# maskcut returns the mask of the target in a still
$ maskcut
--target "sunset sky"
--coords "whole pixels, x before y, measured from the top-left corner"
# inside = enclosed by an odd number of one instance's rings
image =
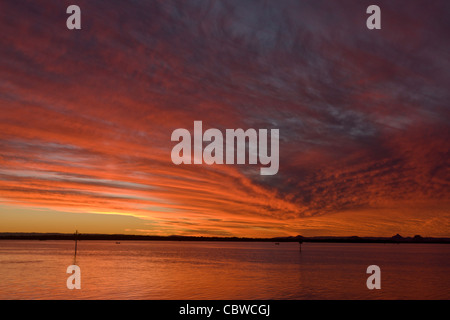
[[[180,235],[269,237],[295,235],[391,236],[397,233],[407,236],[450,236],[450,168],[449,163],[450,131],[450,1],[298,1],[199,1],[144,0],[124,1],[77,0],[69,1],[37,1],[9,0],[0,3],[0,232],[63,232]],[[259,165],[174,165],[171,160],[171,134],[177,127],[192,130],[195,119],[203,122],[204,129],[280,129],[280,169],[275,176],[260,176]],[[382,30],[366,29],[366,8],[373,3],[381,6]],[[66,8],[73,3],[81,7],[81,30],[66,29]]]

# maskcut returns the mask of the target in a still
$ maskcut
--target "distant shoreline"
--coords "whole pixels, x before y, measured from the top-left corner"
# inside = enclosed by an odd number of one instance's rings
[[[314,237],[302,237],[304,236],[288,237],[260,238],[216,237],[190,236],[162,236],[140,235],[112,234],[85,234],[81,233],[77,235],[64,233],[0,233],[0,240],[76,240],[100,240],[123,241],[211,241],[244,242],[289,242],[332,243],[423,243],[450,244],[450,238],[442,238],[422,237],[417,235],[413,237],[403,237],[399,235],[391,237],[360,237],[356,236],[346,237],[324,236]]]

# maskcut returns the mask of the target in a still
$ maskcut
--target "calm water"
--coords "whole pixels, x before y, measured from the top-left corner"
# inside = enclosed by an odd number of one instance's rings
[[[78,243],[77,263],[81,269],[81,290],[70,290],[66,289],[67,267],[73,263],[74,241],[0,241],[0,299],[450,299],[450,246],[425,244],[303,244],[301,254],[297,243],[247,243],[225,242],[140,242],[84,241]],[[381,266],[381,290],[368,290],[366,286],[366,267],[373,264]]]

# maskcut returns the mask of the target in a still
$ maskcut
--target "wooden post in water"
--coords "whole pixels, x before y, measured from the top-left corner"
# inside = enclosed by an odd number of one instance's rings
[[[302,249],[302,241],[299,241],[299,250],[301,253]]]
[[[78,232],[76,229],[75,236],[75,245],[74,260],[74,266],[76,263],[77,247],[78,233]]]

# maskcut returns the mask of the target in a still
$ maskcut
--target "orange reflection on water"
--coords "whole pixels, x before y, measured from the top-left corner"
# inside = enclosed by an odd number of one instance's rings
[[[448,275],[450,247],[446,245],[424,244],[318,244],[304,243],[300,253],[298,243],[282,243],[278,245],[267,242],[146,242],[80,241],[78,245],[77,263],[81,269],[81,290],[67,290],[66,285],[66,267],[73,263],[74,242],[70,241],[8,241],[0,241],[0,299],[7,299],[448,299],[450,280]],[[366,289],[366,267],[373,264],[381,267],[382,290],[371,290]]]

